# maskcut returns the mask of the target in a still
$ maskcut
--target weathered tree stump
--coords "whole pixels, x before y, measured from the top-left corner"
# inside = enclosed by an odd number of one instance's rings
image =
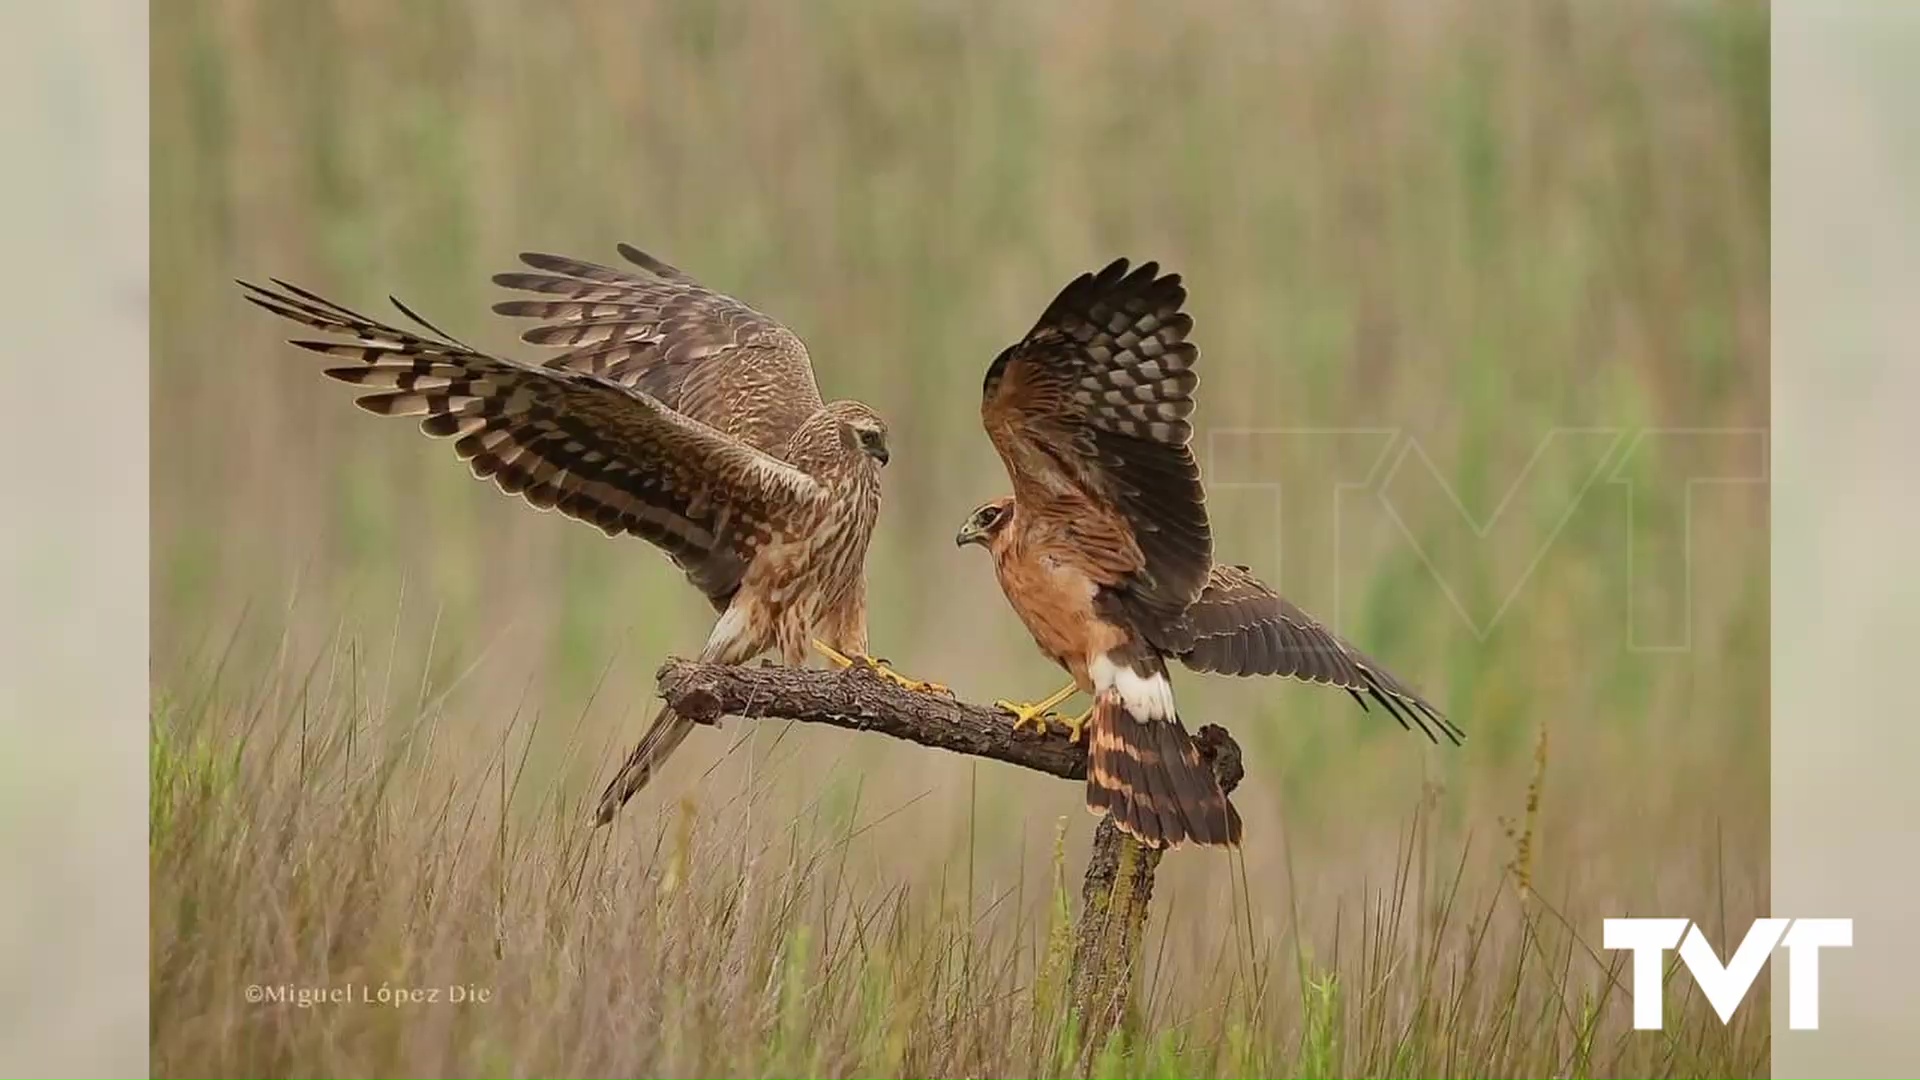
[[[1103,817],[1097,827],[1083,885],[1081,918],[1077,927],[1072,967],[1072,993],[1075,1012],[1082,1022],[1083,1044],[1091,1050],[1103,1043],[1107,1035],[1125,1019],[1148,915],[1156,871],[1164,852],[1141,844],[1121,832],[1109,817]],[[1239,748],[1224,728],[1208,724],[1195,733],[1201,752],[1224,792],[1231,794],[1244,775]]]
[[[715,725],[724,716],[784,719],[879,733],[934,748],[1005,762],[1074,781],[1086,779],[1086,752],[1057,728],[1044,735],[1014,732],[1007,714],[943,695],[908,691],[863,669],[835,672],[774,666],[722,666],[675,659],[659,668],[659,695],[690,721]],[[1163,853],[1129,839],[1106,817],[1097,826],[1082,889],[1082,910],[1076,931],[1069,985],[1084,1047],[1097,1048],[1126,1017],[1149,910],[1155,873]],[[1244,775],[1239,747],[1222,727],[1207,725],[1195,734],[1202,753],[1225,791],[1231,792]]]

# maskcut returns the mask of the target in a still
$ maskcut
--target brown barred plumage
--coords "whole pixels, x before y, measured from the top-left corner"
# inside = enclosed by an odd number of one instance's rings
[[[1109,573],[1126,578],[1135,600],[1166,617],[1176,617],[1201,591],[1212,562],[1212,539],[1197,467],[1189,448],[1197,350],[1186,339],[1193,322],[1181,309],[1187,295],[1178,275],[1161,275],[1152,261],[1132,270],[1122,258],[1096,274],[1084,274],[1064,288],[1021,342],[1002,352],[989,369],[983,385],[982,420],[1013,481],[1015,498],[1030,507],[1063,510],[1064,499],[1083,498],[1099,504],[1107,521],[1126,524],[1127,542],[1105,562]]]
[[[1209,846],[1236,846],[1242,839],[1242,820],[1198,752],[1198,747],[1178,719],[1143,721],[1134,718],[1115,692],[1097,694],[1086,732],[1088,760],[1086,799],[1090,812],[1112,814],[1119,828],[1152,847],[1173,847],[1189,842]]]
[[[561,299],[502,303],[499,311],[549,320],[525,335],[531,341],[568,347],[542,366],[482,353],[441,332],[395,299],[418,332],[384,323],[276,279],[274,288],[241,283],[256,305],[325,335],[293,344],[349,363],[325,369],[326,376],[360,388],[359,407],[380,415],[416,417],[427,435],[449,439],[475,475],[543,510],[554,509],[615,535],[638,535],[666,552],[722,614],[701,655],[718,663],[741,663],[769,649],[799,666],[816,638],[847,656],[866,656],[864,559],[880,505],[879,470],[888,458],[885,426],[869,407],[853,401],[822,403],[804,345],[780,324],[634,248],[620,245],[634,272],[548,255],[522,256],[537,272],[499,275],[503,285]],[[686,735],[686,721],[664,709],[603,796],[595,817],[604,823]]]
[[[1178,716],[1163,657],[1177,657],[1197,671],[1286,675],[1343,687],[1365,708],[1370,697],[1403,725],[1458,742],[1463,734],[1418,694],[1239,567],[1216,565],[1199,472],[1189,448],[1197,356],[1179,277],[1118,260],[1096,274],[1083,274],[1063,290],[1024,339],[995,358],[983,385],[982,421],[1012,480],[1013,494],[977,507],[956,540],[988,547],[1004,593],[1044,653],[1068,670],[1081,690],[1094,695],[1087,804],[1148,845],[1237,843],[1240,819],[1205,769]]]
[[[520,258],[540,273],[515,272],[495,275],[497,285],[560,299],[513,299],[493,305],[499,314],[543,320],[522,335],[527,342],[565,350],[545,363],[547,367],[599,374],[642,390],[668,407],[768,453],[779,454],[795,431],[822,405],[808,353],[799,338],[776,321],[731,298],[705,289],[683,272],[624,243],[618,250],[638,271],[612,268],[565,257],[530,253]]]
[[[1155,643],[1177,655],[1185,665],[1197,671],[1240,676],[1279,675],[1346,690],[1365,711],[1370,698],[1405,728],[1419,730],[1434,742],[1443,737],[1458,745],[1465,734],[1427,700],[1373,660],[1255,577],[1246,566],[1220,564],[1212,568],[1206,588],[1177,624],[1162,631]]]

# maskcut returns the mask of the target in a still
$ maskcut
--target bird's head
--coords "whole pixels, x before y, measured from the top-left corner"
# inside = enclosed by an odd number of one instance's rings
[[[863,454],[879,466],[885,466],[890,458],[887,429],[885,423],[876,412],[864,404],[856,401],[837,401],[828,406],[827,410],[838,423],[841,442],[844,449],[854,453]]]
[[[994,539],[1012,520],[1014,512],[1014,498],[1009,495],[988,502],[978,507],[971,513],[956,537],[956,545],[964,547],[973,543],[991,548]]]

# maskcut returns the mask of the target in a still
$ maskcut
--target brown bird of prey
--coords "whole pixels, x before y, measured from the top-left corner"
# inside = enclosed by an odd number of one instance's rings
[[[541,296],[498,303],[497,313],[541,319],[524,340],[565,349],[541,365],[490,355],[465,346],[393,300],[418,331],[381,323],[276,278],[277,290],[246,284],[249,301],[331,336],[292,344],[351,362],[324,370],[327,376],[368,390],[356,403],[373,414],[415,417],[429,436],[449,438],[475,475],[543,510],[556,509],[614,536],[635,535],[663,549],[720,613],[699,657],[711,663],[738,664],[771,650],[793,667],[804,663],[810,643],[838,666],[861,664],[912,689],[944,689],[897,675],[868,657],[864,562],[881,501],[879,470],[889,460],[887,429],[875,411],[857,401],[822,402],[806,348],[787,327],[624,243],[618,250],[634,267],[618,269],[551,255],[521,255],[534,271],[496,275],[497,284]],[[595,820],[607,822],[684,739],[692,723],[663,708],[599,801]]]
[[[991,552],[1000,587],[1045,654],[1072,674],[1072,683],[1036,704],[995,703],[1014,714],[1016,727],[1046,728],[1048,710],[1078,691],[1093,695],[1093,708],[1066,723],[1075,742],[1090,727],[1087,796],[1090,811],[1111,813],[1118,827],[1149,846],[1238,844],[1242,821],[1203,763],[1177,712],[1166,661],[1170,656],[1201,672],[1291,676],[1346,689],[1364,709],[1371,698],[1404,726],[1459,742],[1462,733],[1418,694],[1239,566],[1216,565],[1204,493],[1190,446],[1196,355],[1180,277],[1119,259],[1096,274],[1083,274],[1060,293],[1025,338],[1000,354],[985,375],[983,423],[1011,478],[1014,493],[976,508],[956,538],[958,545],[981,544]]]

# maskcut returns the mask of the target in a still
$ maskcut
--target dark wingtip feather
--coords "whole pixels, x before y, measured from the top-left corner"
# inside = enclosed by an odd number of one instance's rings
[[[282,290],[291,293],[300,298],[323,307],[341,310],[346,310],[339,305],[326,299],[318,294],[280,278],[270,276],[269,280]]]
[[[1368,693],[1376,702],[1380,703],[1390,716],[1405,730],[1411,731],[1417,729],[1433,741],[1432,734],[1423,723],[1411,722],[1402,704],[1396,702],[1390,695],[1383,693],[1377,685],[1368,687]]]
[[[277,301],[273,294],[265,290],[259,290],[260,295],[247,294],[242,299],[277,316],[295,321],[305,321],[294,310]],[[249,288],[258,288],[253,285]]]
[[[390,303],[404,316],[436,336],[444,343],[463,348],[471,348],[449,334],[413,310],[396,296],[389,294],[388,298]]]
[[[642,250],[631,244],[624,242],[617,242],[616,248],[620,255],[629,262],[644,269],[657,276],[665,279],[684,282],[693,281],[688,275],[677,267]]]
[[[1367,693],[1378,702],[1407,730],[1418,730],[1432,742],[1438,744],[1443,737],[1454,746],[1462,745],[1466,733],[1428,703],[1418,697],[1403,693],[1386,685],[1369,669],[1361,668],[1362,673],[1368,682]],[[1357,701],[1361,696],[1350,689]],[[1366,702],[1360,701],[1364,710]]]
[[[1458,746],[1463,743],[1466,733],[1439,710],[1418,695],[1397,686],[1389,686],[1382,684],[1377,675],[1369,670],[1368,675],[1386,693],[1392,696],[1400,705],[1420,722],[1423,731],[1437,744],[1439,740],[1430,729],[1436,727],[1452,745]]]
[[[286,293],[291,293],[292,297],[280,297],[284,301],[290,303],[296,298],[309,308],[312,314],[350,324],[364,323],[378,325],[378,321],[370,318],[362,313],[281,278],[271,276],[269,280]],[[352,326],[343,326],[344,331]]]
[[[1422,703],[1426,713],[1440,728],[1454,746],[1461,746],[1468,735],[1465,731],[1443,714]]]
[[[289,344],[306,350],[325,355],[335,355],[337,350],[344,346],[342,342],[307,339],[289,339]]]

